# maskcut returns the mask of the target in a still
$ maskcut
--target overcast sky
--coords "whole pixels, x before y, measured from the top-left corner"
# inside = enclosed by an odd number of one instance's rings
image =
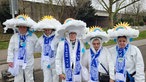
[[[50,0],[23,0],[26,1],[30,1],[42,3],[46,3],[50,1]],[[66,5],[68,5],[69,7],[70,3],[71,1],[72,6],[75,5],[74,2],[74,0],[64,0],[66,1]],[[51,2],[55,5],[58,4],[58,1],[65,1],[63,0],[52,0],[54,2]]]
[[[91,0],[92,2],[91,6],[92,5],[96,10],[104,10],[104,8],[102,6],[102,4],[101,6],[99,2],[96,2],[99,0]],[[146,0],[140,0],[139,2],[135,3],[136,8],[139,3],[140,5],[140,11],[146,11]],[[132,10],[133,8],[132,4],[131,6],[127,7],[126,10],[128,11]],[[131,0],[126,0],[123,5],[124,6],[126,4],[130,3]],[[117,4],[113,5],[113,11],[115,11],[116,5]],[[107,3],[110,1],[108,0],[103,0]],[[119,12],[124,12],[125,10],[126,9],[124,9]],[[97,6],[97,4],[98,4],[98,5]]]
[[[141,0],[137,3],[135,4],[140,4],[141,10],[142,11],[146,11],[146,0]],[[99,10],[104,10],[102,6],[101,6],[98,2],[93,4],[96,8],[94,9]],[[45,3],[46,1],[50,1],[48,0],[23,0],[25,1],[29,1],[38,2]],[[132,0],[125,0],[127,1],[123,4],[126,4],[130,2]],[[115,4],[113,7],[113,10],[115,10],[116,6]],[[126,9],[128,10],[133,9],[131,7],[133,6],[130,7]],[[58,1],[56,0],[53,0],[53,4],[55,4],[55,1]],[[98,1],[96,0],[90,0],[93,2]],[[109,1],[110,0],[106,0],[104,1],[108,3]],[[121,10],[124,11],[125,11],[125,9]],[[68,0],[65,1],[71,1],[69,0]],[[70,0],[72,1],[73,3],[73,0]],[[69,5],[68,3],[67,5]]]

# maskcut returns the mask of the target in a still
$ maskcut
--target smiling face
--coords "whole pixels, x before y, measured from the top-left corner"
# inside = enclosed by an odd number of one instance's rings
[[[77,36],[76,32],[71,32],[70,31],[69,36],[70,41],[75,41],[76,40],[76,36]]]
[[[101,44],[99,40],[98,39],[94,39],[92,42],[92,44],[93,46],[96,51],[100,48],[100,44]]]
[[[118,37],[117,41],[120,48],[125,48],[127,44],[127,40],[126,36],[122,36]]]
[[[51,33],[53,32],[53,29],[44,29],[44,33],[48,36],[52,34]]]
[[[25,35],[27,33],[27,29],[29,29],[25,26],[19,26],[18,29],[20,34]]]

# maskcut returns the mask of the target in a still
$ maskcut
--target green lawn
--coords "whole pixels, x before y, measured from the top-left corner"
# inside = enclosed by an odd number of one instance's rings
[[[140,31],[140,34],[138,38],[137,38],[133,40],[137,40],[146,39],[146,31],[142,31],[141,33]]]
[[[9,42],[7,41],[0,41],[0,50],[3,49],[7,49],[8,47]]]
[[[6,35],[8,36],[7,39],[5,35],[5,40],[2,40],[0,37],[0,50],[3,49],[7,49],[8,47],[9,40],[11,35]],[[133,40],[137,40],[146,39],[146,31],[141,31],[139,37]],[[105,46],[109,45],[116,44],[113,40],[110,40],[109,42],[102,44]],[[42,32],[37,32],[36,34],[39,38],[41,36]],[[88,44],[87,46],[89,47]],[[38,55],[38,54],[37,53],[37,55]]]
[[[5,49],[9,48],[8,47],[9,41],[11,35],[5,35],[5,36],[2,41],[2,38],[0,38],[0,50]],[[137,40],[146,39],[146,31],[142,31],[139,36],[139,37],[135,39],[133,40]],[[108,41],[109,42],[102,44],[105,46],[112,45],[113,44],[117,44],[112,40]],[[37,58],[41,57],[41,54],[40,53],[36,53],[35,52],[34,57]],[[37,32],[36,34],[39,38],[42,34],[42,32]],[[85,44],[87,48],[91,47],[87,44]],[[0,34],[0,36],[1,36],[1,35]]]
[[[0,34],[0,50],[3,49],[7,49],[8,47],[9,41],[12,35],[13,34]],[[35,32],[35,33],[39,38],[42,34],[42,32]]]
[[[133,41],[138,40],[146,39],[146,31],[141,31],[138,38],[133,39]],[[103,44],[104,46],[113,45],[111,44],[115,44],[117,43],[112,40],[111,40],[109,41],[108,42]]]
[[[103,46],[107,46],[110,45],[115,44],[117,43],[112,40],[110,40],[106,43],[103,43]]]
[[[34,58],[40,58],[41,57],[41,53],[35,53],[34,56]]]

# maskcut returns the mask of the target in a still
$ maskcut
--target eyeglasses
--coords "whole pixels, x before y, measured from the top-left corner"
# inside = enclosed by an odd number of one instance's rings
[[[95,44],[100,45],[100,43],[99,43],[93,43],[93,45],[97,45]]]
[[[78,34],[75,32],[71,32],[68,34]]]

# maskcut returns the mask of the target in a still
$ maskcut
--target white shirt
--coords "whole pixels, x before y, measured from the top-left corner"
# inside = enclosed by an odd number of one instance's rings
[[[106,69],[107,71],[108,69],[109,74],[111,79],[114,79],[114,67],[113,63],[111,59],[111,55],[108,50],[108,49],[103,47],[98,58],[99,63],[98,70],[99,72],[107,74],[106,73],[106,72],[102,66],[101,67],[100,62]],[[88,49],[83,57],[83,66],[87,67],[88,70],[90,70],[91,58],[91,56],[90,49]],[[96,53],[95,49],[92,48],[93,52]],[[90,76],[89,74],[88,76]]]
[[[64,56],[64,41],[63,41],[59,42],[59,44],[57,50],[55,62],[56,66],[56,69],[57,75],[64,74],[62,73],[66,74],[65,73],[64,58],[63,60]],[[75,60],[76,62],[75,58],[76,60],[76,56],[77,44],[79,42],[76,41],[74,49],[72,47],[72,43],[69,41],[68,40],[70,53],[71,63],[74,63],[74,68],[75,66]],[[82,50],[84,47],[84,46],[80,40],[79,39],[80,43],[81,51],[80,57],[81,55],[80,59],[81,57],[80,61],[82,61],[82,57],[83,53]]]
[[[38,40],[35,47],[35,51],[37,52],[41,52],[41,65],[43,65],[43,63],[46,63],[47,65],[50,64],[51,66],[51,68],[55,68],[55,64],[54,66],[55,62],[55,58],[49,59],[47,58],[46,60],[46,57],[44,55],[44,41],[43,34]],[[54,41],[55,36],[52,41],[50,47],[51,45],[51,49],[53,46],[53,50],[54,48],[57,49],[57,45],[56,45],[52,44],[55,43]],[[52,34],[47,37],[50,37],[54,35],[54,33],[52,33]],[[54,51],[55,53],[56,55],[56,50]],[[56,43],[57,44],[57,41]],[[41,66],[41,67],[42,67],[43,66]]]
[[[34,62],[34,57],[33,53],[34,55],[34,50],[37,39],[38,39],[36,35],[34,34],[30,35],[32,36],[27,36],[26,43],[26,51],[27,55],[26,58],[27,62],[27,66],[33,66]],[[17,55],[19,48],[19,34],[17,33],[13,35],[10,40],[8,50],[7,62],[14,62],[14,59],[18,57]]]
[[[136,82],[145,82],[144,66],[144,64],[141,52],[140,51],[137,47],[133,45],[129,45],[129,47],[125,55],[126,55],[126,69],[129,73],[130,74],[134,73],[136,70],[136,74],[134,75],[135,81]],[[116,46],[113,47],[109,49],[109,50],[112,56],[112,59],[114,63],[115,66],[116,63],[116,59],[117,55]]]

